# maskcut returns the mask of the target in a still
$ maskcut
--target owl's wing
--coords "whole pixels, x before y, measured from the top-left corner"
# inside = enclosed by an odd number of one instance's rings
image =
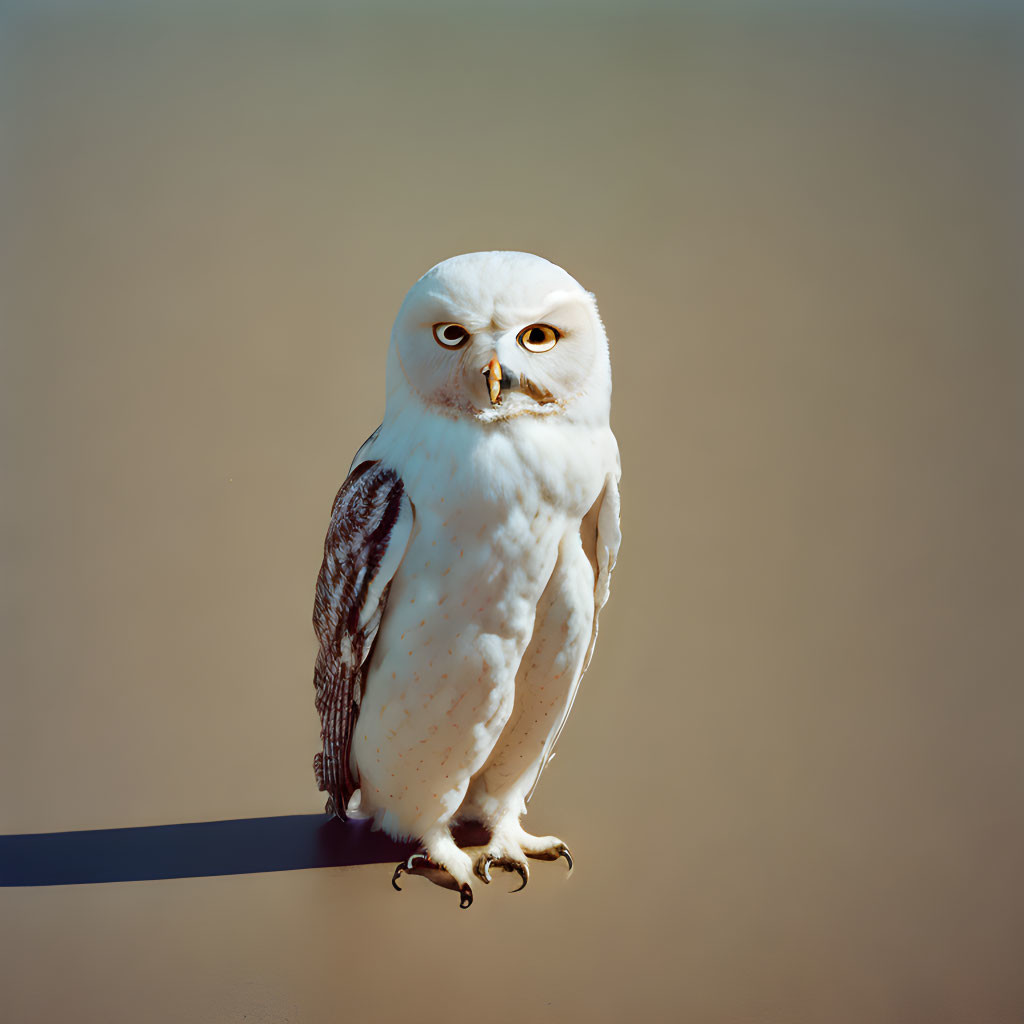
[[[578,675],[572,685],[567,706],[560,721],[546,742],[535,777],[525,799],[531,799],[544,768],[554,756],[554,749],[568,719],[583,675],[589,665],[597,639],[599,614],[609,597],[611,573],[614,567],[621,538],[619,519],[619,474],[617,469],[608,475],[601,493],[582,521],[580,531],[583,550],[590,562],[594,575],[594,611],[591,637],[586,654]]]
[[[350,473],[336,496],[324,547],[324,556],[316,587],[313,622],[320,645],[314,673],[316,707],[321,719],[323,750],[313,758],[318,787],[329,794],[326,810],[344,819],[348,802],[360,783],[350,763],[351,743],[370,655],[387,600],[390,584],[404,555],[412,529],[414,513],[400,478],[393,470],[376,461],[362,461]]]
[[[620,518],[619,477],[617,473],[608,475],[602,493],[581,524],[581,538],[584,549],[591,561],[595,576],[594,601],[594,614],[592,636],[583,665],[583,673],[589,665],[597,639],[599,614],[609,597],[611,573],[614,567],[621,539]]]

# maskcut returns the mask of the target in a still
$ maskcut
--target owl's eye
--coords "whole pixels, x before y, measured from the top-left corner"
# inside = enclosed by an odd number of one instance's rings
[[[538,353],[546,352],[552,349],[561,337],[560,331],[546,324],[533,324],[523,329],[517,336],[518,343],[529,352]]]
[[[445,348],[454,349],[463,345],[469,339],[469,332],[462,325],[451,323],[438,323],[433,325],[433,334],[436,341]]]

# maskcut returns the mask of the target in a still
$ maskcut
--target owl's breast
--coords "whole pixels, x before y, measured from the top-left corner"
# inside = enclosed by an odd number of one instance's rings
[[[412,632],[427,647],[438,637],[465,653],[467,645],[478,649],[486,636],[510,645],[509,657],[522,650],[529,641],[537,603],[554,566],[559,542],[565,527],[565,515],[535,495],[533,500],[500,509],[487,502],[445,500],[441,508],[419,506],[410,545],[392,584],[386,619],[411,623]]]

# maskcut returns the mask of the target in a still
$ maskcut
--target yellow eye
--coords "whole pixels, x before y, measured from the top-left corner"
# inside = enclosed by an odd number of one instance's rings
[[[436,323],[432,329],[435,340],[443,347],[451,349],[459,348],[469,339],[469,333],[462,325],[451,323]]]
[[[517,336],[518,343],[529,352],[538,353],[546,352],[552,349],[561,337],[560,331],[546,324],[533,324],[523,329]]]

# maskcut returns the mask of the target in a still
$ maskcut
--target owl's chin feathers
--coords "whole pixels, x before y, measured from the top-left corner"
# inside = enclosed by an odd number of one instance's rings
[[[543,400],[518,390],[502,392],[500,402],[494,405],[476,404],[457,391],[427,396],[412,388],[412,393],[418,398],[422,407],[451,419],[468,419],[482,423],[493,423],[524,417],[545,417],[559,414],[565,411],[568,402],[557,398],[545,391],[537,393],[543,395]]]
[[[525,416],[540,417],[556,415],[564,411],[564,403],[552,398],[543,404],[522,395],[510,396],[506,394],[500,404],[481,409],[473,408],[473,415],[476,420],[486,423],[509,420]]]

